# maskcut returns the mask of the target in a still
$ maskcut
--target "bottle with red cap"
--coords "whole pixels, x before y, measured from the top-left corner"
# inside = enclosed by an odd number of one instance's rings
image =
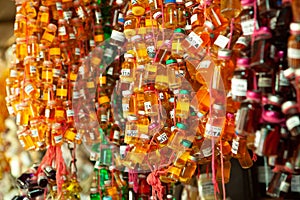
[[[254,5],[255,1],[253,0],[241,0],[242,10],[240,14],[241,26],[243,31],[243,35],[248,37],[252,35],[254,31],[254,30],[259,28],[259,24],[258,13],[255,17],[254,14]]]

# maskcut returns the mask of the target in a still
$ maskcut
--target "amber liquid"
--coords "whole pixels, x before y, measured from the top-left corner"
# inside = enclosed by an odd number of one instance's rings
[[[223,171],[224,183],[228,183],[230,179],[230,176],[231,164],[230,160],[224,160],[223,165]],[[218,161],[217,170],[217,172],[216,177],[218,181],[222,181],[222,170],[221,161]]]
[[[240,13],[242,9],[241,6],[240,0],[221,0],[221,7],[220,5],[221,14],[225,17],[229,19],[234,18],[236,18]]]

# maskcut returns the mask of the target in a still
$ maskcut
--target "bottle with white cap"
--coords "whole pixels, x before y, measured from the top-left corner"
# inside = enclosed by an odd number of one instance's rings
[[[288,46],[287,53],[288,63],[289,67],[296,69],[300,68],[300,41],[298,40],[300,33],[300,23],[292,22],[290,25],[290,32],[291,34],[288,40]]]

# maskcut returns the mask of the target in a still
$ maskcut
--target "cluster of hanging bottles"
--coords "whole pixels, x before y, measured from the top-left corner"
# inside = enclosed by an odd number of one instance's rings
[[[266,157],[275,174],[267,188],[266,194],[272,197],[284,197],[290,190],[292,175],[299,174],[300,164],[300,125],[299,104],[300,96],[298,83],[300,58],[300,47],[298,39],[300,32],[300,6],[297,1],[213,0],[202,1],[188,0],[127,0],[105,1],[79,0],[17,0],[14,30],[16,41],[13,53],[15,58],[12,62],[6,84],[7,95],[6,100],[9,113],[14,116],[19,127],[17,134],[21,144],[27,150],[44,150],[52,146],[59,147],[64,143],[85,145],[91,152],[91,159],[95,164],[90,199],[144,199],[155,198],[149,187],[151,181],[146,178],[150,171],[156,170],[160,172],[158,178],[163,184],[163,199],[172,199],[172,186],[177,182],[188,183],[201,165],[212,164],[212,176],[215,181],[226,183],[230,181],[231,157],[236,158],[244,169],[252,168],[255,155]],[[22,193],[14,199],[31,199],[49,193],[51,198],[78,199],[80,191],[73,162],[72,176],[61,176],[65,181],[61,194],[57,193],[56,176],[48,173],[47,169],[57,170],[55,165],[34,167],[17,179]],[[215,199],[214,192],[209,190],[201,194],[204,199]],[[200,176],[203,182],[211,184],[206,176]]]

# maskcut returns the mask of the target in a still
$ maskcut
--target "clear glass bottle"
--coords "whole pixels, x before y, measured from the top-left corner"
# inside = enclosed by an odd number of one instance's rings
[[[165,4],[164,13],[164,23],[165,27],[163,28],[171,29],[175,29],[177,26],[177,16],[176,1],[174,0],[164,0],[164,6]]]
[[[155,85],[149,85],[144,87],[144,100],[145,98],[144,104],[145,114],[147,115],[154,116],[158,115],[159,106],[158,102],[158,98],[156,90],[154,86]]]
[[[176,109],[175,114],[176,112],[176,117],[178,117],[182,119],[187,119],[189,117],[190,105],[190,92],[187,90],[181,89],[179,92],[178,101],[177,99]]]
[[[172,44],[172,57],[177,58],[182,58],[184,54],[184,51],[181,45],[181,43],[185,38],[186,37],[184,29],[180,28],[178,28],[174,30]]]
[[[145,65],[149,60],[147,52],[147,48],[144,40],[141,35],[136,35],[131,37],[131,40],[133,44],[133,49],[135,52],[138,66],[139,65]]]
[[[212,107],[211,116],[208,120],[206,124],[205,133],[204,137],[211,139],[209,138],[214,138],[218,139],[220,136],[223,129],[225,125],[226,111],[223,105],[214,103]]]
[[[253,34],[254,30],[259,28],[258,19],[259,19],[257,16],[255,21],[254,14],[254,1],[252,0],[243,0],[242,2],[241,0],[242,9],[243,9],[241,13],[240,12],[241,27],[242,25],[243,35],[245,36],[249,36]]]
[[[230,19],[238,17],[242,9],[241,6],[241,1],[239,0],[221,0],[220,7],[221,14],[228,19]]]
[[[290,31],[291,35],[288,40],[288,46],[287,53],[288,63],[289,67],[296,69],[300,68],[300,58],[299,54],[300,50],[300,44],[298,40],[296,39],[299,37],[300,31],[300,23],[298,23],[292,22],[290,25]]]
[[[50,23],[45,30],[43,35],[41,39],[41,43],[48,47],[50,46],[54,39],[56,35],[57,27],[55,24],[51,23]]]
[[[137,19],[132,12],[132,10],[128,10],[126,14],[124,25],[124,33],[126,38],[129,39],[136,34],[137,23]]]
[[[299,110],[297,106],[297,103],[293,101],[287,101],[282,104],[282,111],[286,116],[286,125],[292,136],[298,136],[300,133],[300,121]]]
[[[169,87],[171,90],[177,90],[181,87],[182,81],[180,75],[179,77],[178,65],[177,61],[174,59],[170,59],[166,61],[167,73],[168,77]]]
[[[128,120],[126,124],[125,133],[124,142],[127,144],[135,144],[137,142],[138,138],[138,131],[137,120],[138,120],[137,116],[129,114],[127,118]]]
[[[180,174],[179,181],[183,183],[189,183],[191,179],[194,174],[197,167],[197,158],[193,156],[189,156],[185,166],[182,169]]]

